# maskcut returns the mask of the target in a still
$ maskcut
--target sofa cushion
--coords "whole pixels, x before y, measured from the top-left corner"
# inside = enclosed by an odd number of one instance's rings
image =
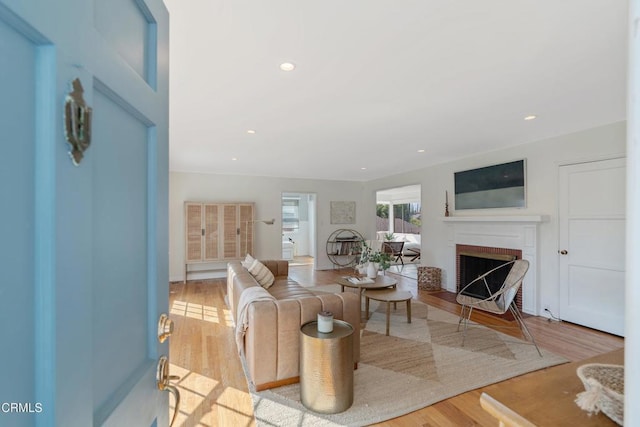
[[[289,262],[286,260],[261,260],[262,263],[273,273],[277,280],[279,278],[284,278],[288,277]]]
[[[263,264],[258,260],[254,260],[254,261],[248,270],[254,277],[259,284],[267,290],[274,282],[275,278],[272,272]]]
[[[301,297],[314,296],[314,294],[303,287],[297,283],[297,282],[287,278],[279,278],[274,281],[273,285],[269,288],[268,292],[277,300],[292,299],[296,299]]]

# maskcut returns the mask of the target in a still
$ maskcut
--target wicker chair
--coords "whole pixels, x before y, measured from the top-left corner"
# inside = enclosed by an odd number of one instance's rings
[[[400,261],[403,266],[404,264],[402,255],[403,248],[405,243],[401,241],[400,242],[394,241],[386,241],[382,243],[381,252],[390,254],[391,258],[394,258],[394,263]]]
[[[463,337],[463,346],[466,338],[467,328],[472,312],[474,308],[480,310],[496,314],[505,314],[508,310],[512,313],[518,324],[525,338],[533,344],[541,357],[542,355],[532,335],[523,320],[520,312],[515,303],[515,297],[529,268],[529,262],[525,260],[520,259],[507,262],[485,273],[463,287],[457,295],[456,300],[462,307],[458,327],[458,331],[460,328],[460,324],[464,324]],[[509,272],[501,286],[497,291],[492,291],[487,281],[488,277],[505,268],[510,268]],[[468,291],[471,286],[478,286],[478,281],[489,296],[483,297],[472,296]]]

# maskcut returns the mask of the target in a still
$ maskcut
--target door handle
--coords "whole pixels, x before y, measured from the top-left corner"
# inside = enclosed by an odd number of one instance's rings
[[[169,375],[169,364],[167,356],[163,355],[158,359],[156,376],[157,386],[158,390],[167,391],[175,396],[175,408],[173,416],[169,425],[169,427],[173,426],[179,412],[180,400],[180,393],[176,386],[170,384],[170,380],[179,379],[179,376]]]
[[[167,314],[163,313],[160,316],[158,323],[158,339],[160,343],[163,343],[166,339],[170,337],[174,329],[174,325],[173,321],[169,318]]]
[[[559,250],[558,253],[562,255],[567,255],[568,253],[568,251],[566,250]]]

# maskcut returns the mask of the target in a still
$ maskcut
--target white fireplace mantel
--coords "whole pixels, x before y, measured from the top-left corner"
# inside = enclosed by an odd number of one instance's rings
[[[495,215],[493,216],[451,216],[442,218],[448,229],[449,271],[453,272],[447,282],[447,289],[455,292],[456,245],[461,244],[521,250],[523,259],[529,260],[530,267],[523,283],[523,311],[530,314],[538,315],[537,298],[539,285],[537,280],[538,258],[538,229],[540,224],[549,220],[547,215]]]
[[[441,218],[445,222],[498,222],[505,223],[503,222],[514,223],[540,223],[548,221],[549,217],[546,215],[514,215],[510,216],[451,216]]]

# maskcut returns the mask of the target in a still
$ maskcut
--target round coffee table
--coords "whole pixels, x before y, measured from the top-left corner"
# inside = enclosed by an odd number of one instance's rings
[[[345,276],[337,279],[337,283],[341,285],[341,290],[343,293],[346,287],[354,288],[359,290],[360,304],[362,310],[362,296],[364,291],[374,289],[396,288],[397,284],[397,280],[392,278],[388,276],[378,276],[375,278],[373,283],[356,283],[349,281],[354,276]],[[365,278],[358,277],[356,278],[361,280]]]
[[[390,306],[392,302],[394,303],[406,301],[407,307],[407,323],[411,323],[411,302],[412,296],[411,292],[394,289],[384,289],[380,290],[366,290],[363,294],[366,299],[366,317],[369,318],[369,300],[372,299],[377,301],[386,302],[386,335],[389,336],[390,322]]]

